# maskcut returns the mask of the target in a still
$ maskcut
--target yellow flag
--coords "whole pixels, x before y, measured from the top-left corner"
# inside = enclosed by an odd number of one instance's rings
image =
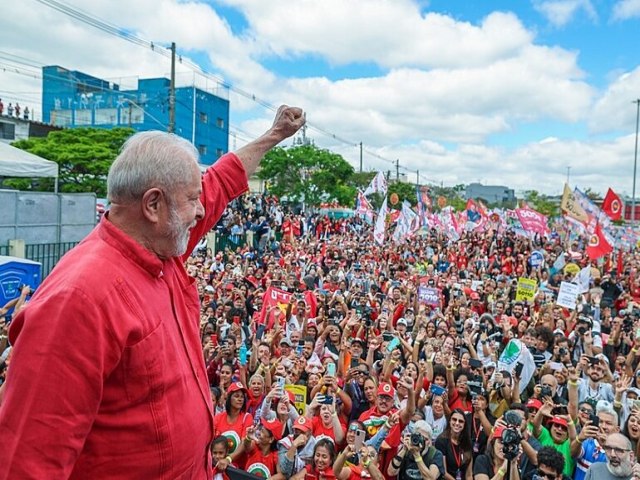
[[[565,182],[563,194],[561,202],[561,210],[563,211],[564,215],[570,217],[583,223],[588,223],[588,215],[585,211],[579,204],[569,186]]]

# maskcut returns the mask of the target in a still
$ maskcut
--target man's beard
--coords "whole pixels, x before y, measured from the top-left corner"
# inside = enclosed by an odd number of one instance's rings
[[[195,227],[195,221],[186,228],[181,221],[177,210],[172,205],[169,210],[169,226],[168,224],[169,231],[168,235],[173,244],[173,250],[170,255],[174,257],[181,256],[186,252],[190,236],[189,229]]]
[[[633,463],[627,460],[622,460],[618,466],[613,466],[609,460],[607,463],[607,468],[611,474],[617,477],[630,477],[632,473],[633,469]]]

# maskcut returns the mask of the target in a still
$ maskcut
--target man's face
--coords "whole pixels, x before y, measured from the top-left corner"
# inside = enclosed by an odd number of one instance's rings
[[[619,427],[615,422],[615,418],[609,413],[602,411],[597,414],[599,419],[600,431],[608,436],[619,431]]]
[[[632,470],[634,457],[632,451],[630,451],[624,439],[621,435],[612,435],[604,442],[604,448],[607,458],[607,467],[614,476],[623,477],[630,477]]]
[[[391,410],[391,409],[394,405],[392,397],[387,395],[378,395],[377,400],[377,407],[380,413],[386,413]]]
[[[523,316],[523,307],[520,305],[514,305],[513,310],[513,316],[518,319]]]
[[[502,315],[504,312],[504,304],[501,302],[496,302],[495,305],[495,314],[498,315]]]
[[[542,480],[562,480],[563,476],[562,471],[558,472],[554,470],[551,466],[548,466],[542,463],[540,463],[537,468],[539,477],[543,477]]]
[[[305,341],[303,349],[303,356],[308,360],[310,359],[313,353],[313,351],[314,343],[310,341]]]
[[[601,380],[604,376],[604,368],[599,364],[595,365],[590,365],[588,369],[588,373],[589,377],[592,381],[597,382]]]
[[[198,167],[192,163],[191,177],[186,186],[166,195],[167,216],[164,224],[164,228],[159,234],[160,240],[157,254],[162,258],[168,258],[182,255],[186,252],[189,239],[190,231],[204,215],[204,207],[200,201],[201,189],[201,183]]]
[[[555,423],[551,424],[550,432],[552,437],[555,443],[558,444],[564,442],[568,437],[568,430],[565,426]]]

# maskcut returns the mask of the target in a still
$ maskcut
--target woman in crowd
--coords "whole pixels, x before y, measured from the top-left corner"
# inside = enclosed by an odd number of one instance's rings
[[[282,437],[283,427],[282,423],[277,419],[268,420],[263,417],[257,427],[250,426],[247,430],[247,434],[243,440],[244,448],[247,456],[244,468],[248,473],[265,478],[269,478],[281,473],[278,460],[277,443]]]
[[[312,461],[303,469],[291,477],[291,480],[317,480],[335,478],[333,467],[336,457],[336,450],[333,442],[327,438],[322,438],[315,444]],[[345,472],[341,472],[339,478],[342,480],[349,478],[350,473],[347,468]]]
[[[505,427],[501,426],[497,426],[494,430],[493,434],[488,444],[486,454],[479,455],[475,460],[473,467],[473,480],[520,480],[517,456],[510,460],[506,460],[503,450],[503,445],[502,437]]]
[[[247,433],[247,429],[253,424],[253,419],[252,415],[246,412],[247,400],[247,389],[239,382],[233,382],[227,390],[227,396],[225,404],[225,410],[214,417],[214,436],[222,435],[227,437],[230,446],[228,454],[235,463],[242,465],[245,459],[244,452],[244,446],[242,442]]]
[[[435,442],[435,447],[443,454],[445,469],[445,480],[472,480],[472,448],[468,426],[466,420],[465,412],[459,409],[452,410],[452,412],[445,429]]]

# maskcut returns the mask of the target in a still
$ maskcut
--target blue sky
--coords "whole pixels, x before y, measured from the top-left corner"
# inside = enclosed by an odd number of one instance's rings
[[[396,157],[411,180],[418,169],[425,180],[451,185],[479,181],[488,184],[504,184],[520,190],[534,188],[546,193],[559,193],[570,165],[572,184],[604,193],[608,187],[630,195],[635,133],[635,106],[630,102],[640,96],[640,0],[502,0],[473,2],[460,0],[193,0],[189,2],[173,0],[64,0],[72,7],[163,46],[174,40],[183,56],[196,62],[201,68],[272,105],[286,103],[299,105],[307,111],[308,133],[319,146],[338,152],[356,167],[359,159],[358,142],[365,144],[364,166],[366,170],[389,169]],[[40,85],[34,73],[39,65],[57,64],[104,78],[141,78],[169,74],[166,58],[84,24],[33,0],[5,4],[0,24],[0,50],[27,61],[35,67],[13,64],[0,54],[0,97],[34,104],[37,115]],[[231,145],[239,146],[267,129],[273,112],[231,90]],[[178,67],[178,80],[213,86],[183,64]],[[337,141],[328,131],[347,142]]]

